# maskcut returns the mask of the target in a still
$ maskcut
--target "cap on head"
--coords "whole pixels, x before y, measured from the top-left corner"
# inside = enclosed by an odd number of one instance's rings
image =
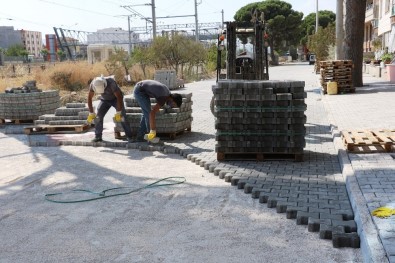
[[[104,90],[107,84],[107,83],[106,79],[102,76],[100,77],[96,77],[92,82],[92,87],[95,93],[99,94],[104,93]]]

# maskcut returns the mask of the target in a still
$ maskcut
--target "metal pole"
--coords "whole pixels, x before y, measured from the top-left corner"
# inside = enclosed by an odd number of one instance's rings
[[[155,4],[155,0],[153,0],[151,1],[152,11],[152,16],[153,32],[153,38],[157,37],[156,36],[156,20],[155,7],[156,9]]]
[[[129,39],[128,37],[129,42],[128,45],[129,43],[128,49],[129,47],[129,57],[131,57],[131,37],[130,22],[130,16],[128,16],[128,35]]]
[[[222,14],[222,29],[224,29],[224,12],[223,8],[221,12]]]
[[[316,21],[315,32],[317,33],[319,24],[318,20],[319,22],[318,15],[318,0],[316,0]]]
[[[198,22],[198,17],[197,4],[197,0],[193,1],[195,2],[195,26],[196,24],[195,33],[195,37],[197,43],[199,40]]]
[[[344,59],[343,48],[344,33],[343,20],[344,15],[343,12],[343,0],[337,0],[336,15],[336,52],[335,56],[336,60],[340,60]]]

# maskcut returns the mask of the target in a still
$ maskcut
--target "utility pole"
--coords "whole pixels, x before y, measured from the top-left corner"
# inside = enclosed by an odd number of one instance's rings
[[[153,39],[155,39],[156,35],[156,19],[155,8],[156,8],[155,4],[155,0],[151,0],[152,13],[152,17],[153,31]]]
[[[195,37],[197,43],[199,40],[199,35],[198,20],[198,15],[197,4],[198,6],[197,0],[193,1],[195,2],[195,23],[196,27],[195,28]]]
[[[224,10],[223,9],[221,10],[222,16],[222,30],[224,27]]]
[[[315,31],[317,34],[318,30],[319,23],[318,12],[318,0],[316,0],[316,22]]]
[[[129,40],[128,45],[129,57],[131,57],[131,37],[130,22],[130,15],[128,15],[128,42]]]
[[[337,0],[336,13],[336,52],[335,56],[336,60],[340,60],[344,59],[343,45],[344,35],[344,26],[343,20],[344,16],[343,9],[343,0]]]

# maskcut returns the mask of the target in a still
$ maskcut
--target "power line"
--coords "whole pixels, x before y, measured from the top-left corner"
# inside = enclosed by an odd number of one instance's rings
[[[51,4],[68,8],[82,11],[94,14],[110,17],[116,17],[116,16],[105,14],[107,13],[103,13],[90,10],[85,9],[72,6],[62,4],[46,0],[38,0],[45,3]]]

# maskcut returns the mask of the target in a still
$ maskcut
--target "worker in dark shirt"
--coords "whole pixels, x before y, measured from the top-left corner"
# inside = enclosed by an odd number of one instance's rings
[[[156,135],[156,114],[160,109],[160,108],[166,104],[172,108],[176,107],[180,107],[182,103],[182,96],[176,93],[172,94],[167,86],[157,81],[153,80],[144,80],[137,83],[134,88],[134,97],[137,101],[141,108],[143,113],[140,124],[140,127],[138,131],[136,141],[142,141],[144,139],[150,142],[156,143],[160,140]],[[157,102],[151,110],[151,105],[150,98],[155,98]]]
[[[102,142],[103,122],[104,118],[109,109],[113,106],[116,110],[116,113],[114,117],[114,122],[120,122],[123,128],[128,141],[128,142],[132,142],[132,134],[131,129],[129,125],[126,121],[126,113],[123,101],[123,95],[121,90],[116,82],[113,78],[109,77],[105,77],[101,76],[96,78],[90,83],[88,97],[88,101],[89,115],[87,119],[87,123],[92,123],[93,120],[95,120],[95,137],[92,142]],[[94,96],[94,94],[100,94],[100,102],[97,108],[97,116],[95,113],[92,104],[92,99]]]

